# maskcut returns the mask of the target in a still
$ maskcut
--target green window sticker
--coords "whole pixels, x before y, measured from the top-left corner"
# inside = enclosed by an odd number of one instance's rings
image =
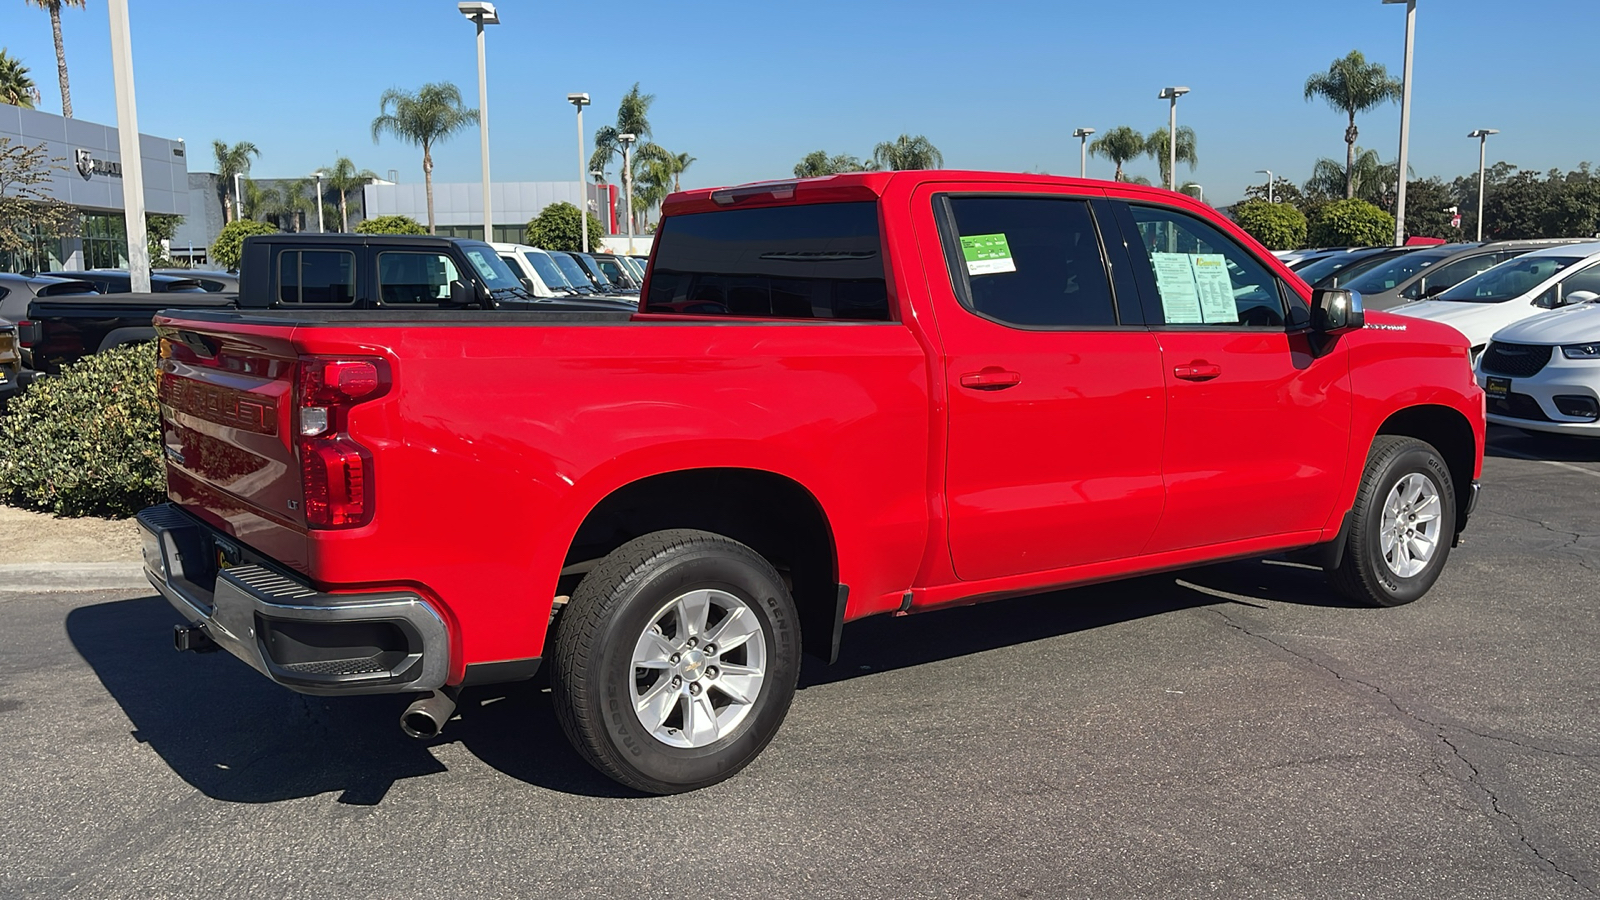
[[[969,276],[1014,272],[1016,268],[1005,234],[996,234],[965,236],[959,237]]]

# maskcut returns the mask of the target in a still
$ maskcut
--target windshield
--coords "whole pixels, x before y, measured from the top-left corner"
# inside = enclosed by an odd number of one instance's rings
[[[1324,277],[1367,258],[1372,255],[1368,253],[1350,252],[1322,258],[1301,267],[1292,269],[1298,274],[1309,284],[1315,284]]]
[[[594,257],[583,253],[574,253],[573,256],[581,260],[584,264],[584,268],[593,276],[592,278],[600,289],[607,292],[616,292],[622,289],[610,274],[606,273]]]
[[[578,263],[570,256],[563,252],[554,252],[549,255],[566,277],[567,281],[580,293],[594,293],[595,291],[589,278]]]
[[[490,290],[491,294],[507,291],[512,291],[526,296],[526,291],[522,285],[520,279],[498,255],[495,251],[486,244],[479,242],[462,242],[460,246],[476,273]]]
[[[524,251],[522,255],[546,286],[554,290],[571,290],[572,286],[560,269],[549,256],[543,253],[530,251]]]
[[[1363,293],[1379,293],[1393,290],[1426,268],[1455,252],[1451,250],[1443,252],[1433,251],[1415,251],[1398,255],[1381,263],[1357,278],[1345,282],[1341,287]]]
[[[1580,261],[1581,257],[1532,255],[1519,257],[1500,264],[1464,281],[1439,295],[1436,299],[1442,301],[1489,303],[1505,302],[1526,295],[1552,276]]]
[[[596,258],[596,259],[601,271],[616,285],[630,290],[635,288],[633,272],[616,258]]]
[[[644,276],[644,268],[638,261],[630,257],[623,256],[617,258],[631,270],[637,282],[642,283]]]

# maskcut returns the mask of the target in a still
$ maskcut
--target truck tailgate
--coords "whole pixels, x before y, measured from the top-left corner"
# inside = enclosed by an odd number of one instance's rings
[[[294,394],[298,355],[291,340],[294,325],[253,325],[230,323],[224,327],[187,320],[159,319],[156,326],[161,342],[159,399],[162,411],[164,448],[168,463],[168,494],[188,511],[272,558],[303,571],[308,563],[301,471],[295,447]]]

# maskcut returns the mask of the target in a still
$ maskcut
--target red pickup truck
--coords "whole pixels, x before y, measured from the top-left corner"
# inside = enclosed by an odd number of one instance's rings
[[[526,679],[547,662],[556,712],[575,747],[602,772],[645,792],[675,792],[711,784],[740,770],[772,739],[793,696],[802,648],[831,662],[846,622],[1286,551],[1305,551],[1351,599],[1385,606],[1415,601],[1435,582],[1475,503],[1484,443],[1484,405],[1460,334],[1430,322],[1365,313],[1349,291],[1313,291],[1214,210],[1173,193],[1130,185],[1041,176],[944,171],[855,174],[680,193],[667,200],[637,313],[370,309],[357,318],[336,310],[185,311],[157,317],[170,503],[140,513],[149,577],[182,614],[179,648],[225,648],[279,684],[313,694],[418,692],[401,723],[412,735],[433,736],[450,717],[460,686]]]

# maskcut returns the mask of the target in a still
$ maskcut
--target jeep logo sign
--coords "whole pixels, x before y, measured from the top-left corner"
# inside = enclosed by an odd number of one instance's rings
[[[116,178],[122,178],[122,168],[120,162],[93,159],[90,149],[76,149],[75,154],[76,169],[86,181],[93,175],[98,174]]]

